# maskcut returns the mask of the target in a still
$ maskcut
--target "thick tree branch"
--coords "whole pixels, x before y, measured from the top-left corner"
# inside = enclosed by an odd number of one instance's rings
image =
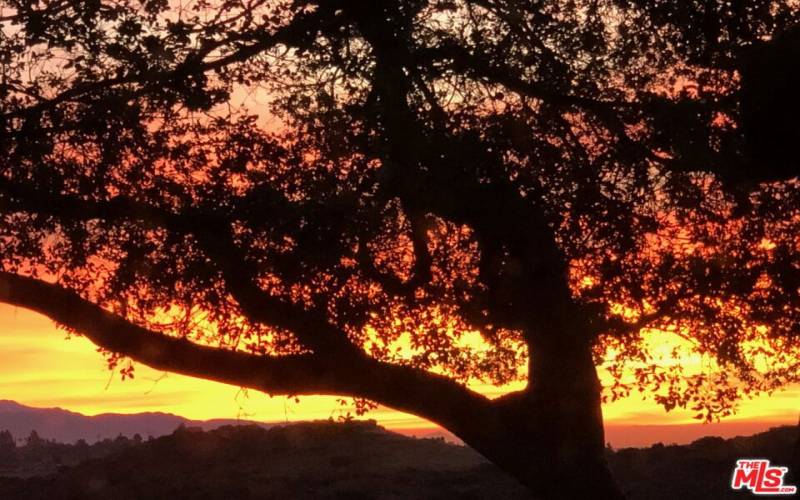
[[[205,216],[194,220],[202,220],[202,225],[193,225],[190,230],[203,250],[214,262],[221,272],[226,285],[250,319],[292,331],[301,343],[319,353],[353,356],[360,351],[348,338],[346,333],[328,321],[324,314],[314,310],[310,310],[268,294],[256,283],[256,278],[242,250],[234,243],[229,221],[215,221],[214,217]]]
[[[543,83],[527,81],[516,73],[512,68],[492,65],[489,58],[471,52],[458,44],[445,42],[438,46],[422,49],[409,56],[409,60],[413,60],[416,64],[447,64],[460,74],[465,74],[477,79],[481,79],[500,84],[510,90],[526,96],[560,106],[572,106],[595,111],[601,110],[605,112],[615,109],[637,109],[641,107],[641,103],[621,101],[599,100],[571,94],[557,92]]]
[[[0,271],[0,301],[40,313],[84,336],[101,348],[130,357],[153,368],[261,390],[273,394],[302,394],[334,391],[333,387],[311,355],[301,355],[278,358],[259,356],[204,346],[151,331],[131,323],[119,316],[115,315],[63,288],[43,281]]]
[[[465,438],[484,430],[486,425],[495,425],[493,407],[488,399],[444,377],[414,368],[377,361],[363,354],[350,356],[328,356],[309,354],[280,357],[269,357],[204,346],[152,332],[107,311],[72,292],[57,285],[7,272],[0,272],[0,302],[36,311],[81,334],[100,347],[129,357],[153,368],[250,388],[276,395],[324,394],[363,397],[398,410],[412,412],[450,429]]]
[[[501,180],[490,183],[482,183],[474,174],[482,165],[495,165],[501,160],[467,134],[423,133],[425,129],[409,105],[408,96],[413,82],[402,68],[425,59],[417,53],[411,53],[405,41],[390,35],[395,31],[387,25],[382,12],[354,10],[349,13],[363,36],[371,44],[376,62],[371,84],[375,110],[375,127],[383,137],[384,147],[376,151],[383,165],[382,187],[388,195],[396,196],[419,213],[431,212],[453,222],[467,224],[475,231],[483,257],[487,248],[497,249],[499,258],[483,266],[484,270],[497,273],[498,264],[513,260],[523,265],[512,273],[506,273],[489,294],[492,298],[493,321],[514,328],[527,328],[534,323],[539,331],[552,331],[563,317],[574,317],[575,308],[566,280],[566,262],[554,239],[553,231],[543,210],[529,199],[524,199],[512,182]],[[507,258],[499,250],[508,251]]]
[[[303,344],[311,350],[353,354],[359,349],[350,342],[345,334],[322,315],[268,294],[257,285],[256,279],[241,250],[234,242],[230,230],[230,221],[224,219],[221,213],[195,210],[183,213],[171,211],[119,196],[106,200],[89,200],[70,195],[51,193],[0,178],[0,194],[6,193],[5,199],[0,198],[0,209],[13,210],[42,214],[70,221],[82,221],[95,219],[109,221],[134,221],[148,227],[158,227],[179,235],[192,236],[221,272],[230,292],[236,299],[244,312],[251,320],[292,331]]]

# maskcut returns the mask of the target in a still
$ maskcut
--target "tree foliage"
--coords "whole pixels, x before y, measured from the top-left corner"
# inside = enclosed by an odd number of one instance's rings
[[[326,375],[362,351],[379,364],[442,373],[460,383],[481,380],[497,384],[529,378],[528,353],[588,341],[613,376],[608,398],[646,390],[667,408],[691,406],[705,419],[729,414],[738,398],[799,381],[800,325],[800,192],[798,188],[796,64],[798,8],[790,1],[763,0],[718,2],[493,0],[376,2],[220,0],[183,3],[164,0],[3,0],[0,9],[0,263],[6,275],[30,276],[56,285],[151,333],[276,359],[329,359]],[[699,374],[659,360],[646,336],[684,338],[685,348],[709,361]],[[370,398],[377,392],[286,384],[275,393],[328,392]]]

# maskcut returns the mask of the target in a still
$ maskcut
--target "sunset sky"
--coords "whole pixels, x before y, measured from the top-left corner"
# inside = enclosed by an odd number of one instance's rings
[[[276,422],[334,418],[341,414],[335,397],[303,397],[299,403],[284,397],[273,398],[251,391],[246,394],[234,387],[172,374],[164,374],[138,364],[135,380],[121,381],[119,375],[109,372],[102,357],[91,343],[82,338],[65,339],[65,333],[57,329],[49,319],[25,310],[0,304],[0,397],[36,407],[59,407],[90,415],[101,413],[133,413],[151,411],[172,413],[194,419],[237,418]],[[739,413],[721,424],[703,425],[692,420],[690,411],[664,412],[661,407],[635,396],[606,406],[604,410],[607,427],[607,440],[616,446],[642,445],[658,442],[686,442],[705,434],[730,436],[740,434],[751,434],[775,425],[796,423],[798,419],[800,388],[793,387],[785,391],[741,403]],[[411,434],[425,435],[438,431],[432,424],[413,416],[381,408],[367,415],[388,428]],[[488,394],[497,394],[496,388],[478,388]]]

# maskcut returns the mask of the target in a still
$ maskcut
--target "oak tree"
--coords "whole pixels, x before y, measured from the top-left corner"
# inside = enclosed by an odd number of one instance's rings
[[[706,419],[729,415],[740,398],[777,389],[800,379],[800,202],[798,154],[799,7],[789,0],[666,1],[662,0],[405,0],[391,2],[330,0],[1,0],[0,19],[0,301],[42,313],[106,350],[111,364],[133,360],[156,368],[282,395],[328,394],[356,398],[418,415],[444,427],[544,498],[621,498],[603,457],[602,402],[641,390],[668,408],[691,408]],[[667,337],[681,339],[683,349],[708,361],[700,372],[662,359],[656,351]],[[499,385],[522,380],[526,388],[492,400],[467,387],[478,380]],[[601,387],[597,366],[610,375]]]

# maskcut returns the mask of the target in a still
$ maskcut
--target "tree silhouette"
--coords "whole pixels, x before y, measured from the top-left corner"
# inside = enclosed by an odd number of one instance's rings
[[[389,2],[206,0],[178,6],[164,0],[2,1],[0,51],[0,243],[0,300],[40,312],[106,350],[112,366],[128,358],[154,367],[282,395],[333,394],[371,401],[424,417],[450,430],[542,497],[620,498],[605,464],[601,401],[641,390],[670,408],[693,407],[701,419],[728,415],[737,399],[799,380],[800,280],[797,95],[798,9],[786,1],[486,0]],[[703,373],[684,372],[680,363],[660,363],[646,335],[682,337],[690,351],[711,360]],[[466,382],[527,380],[526,389],[492,400],[466,387]],[[601,364],[613,376],[603,389],[595,367]]]
[[[46,444],[45,440],[41,438],[35,430],[32,430],[27,438],[25,438],[25,445],[27,448],[36,452]]]
[[[6,467],[14,465],[16,461],[16,443],[12,434],[8,430],[0,431],[0,466]]]

